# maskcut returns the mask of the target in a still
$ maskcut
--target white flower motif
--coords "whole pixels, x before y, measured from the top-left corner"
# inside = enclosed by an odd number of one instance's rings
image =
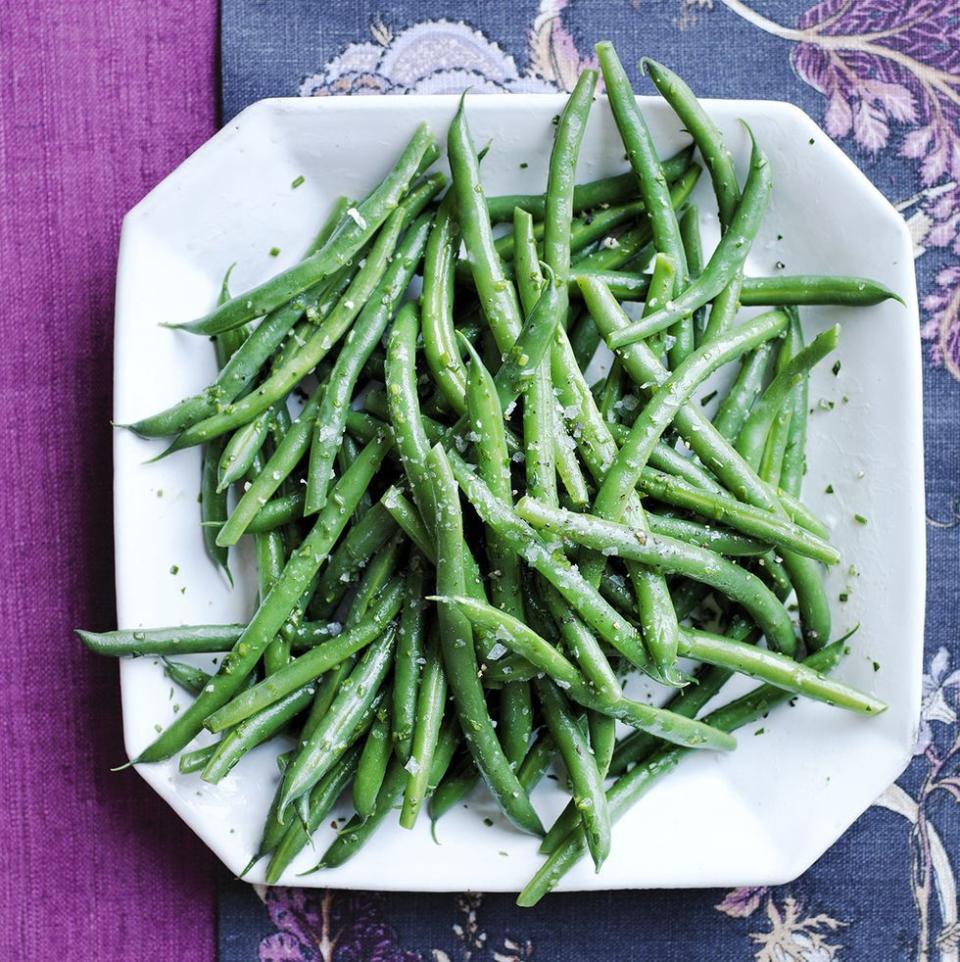
[[[922,680],[922,695],[921,714],[916,745],[914,751],[916,755],[923,754],[933,741],[932,722],[936,721],[944,724],[954,724],[957,720],[957,713],[947,697],[947,691],[960,688],[960,670],[954,670],[948,674],[950,655],[946,647],[941,646],[929,663],[929,673],[924,673]]]
[[[472,93],[522,92],[547,93],[572,88],[582,67],[595,64],[593,57],[582,58],[561,17],[570,0],[541,0],[539,11],[527,38],[528,69],[521,74],[513,57],[469,24],[441,19],[417,23],[394,33],[379,20],[371,25],[372,42],[350,44],[318,72],[303,79],[299,90],[300,96],[321,96],[351,94],[456,94],[469,87]]]

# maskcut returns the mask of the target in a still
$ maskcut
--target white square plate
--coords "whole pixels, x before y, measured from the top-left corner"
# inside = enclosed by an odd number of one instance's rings
[[[708,102],[743,172],[750,147],[737,118],[747,118],[770,157],[776,185],[770,209],[747,266],[750,274],[818,272],[868,275],[882,280],[905,298],[867,310],[809,309],[803,315],[808,336],[839,320],[843,326],[837,376],[828,361],[813,374],[806,498],[828,525],[844,559],[827,577],[837,634],[862,625],[837,676],[886,700],[889,711],[873,720],[802,701],[741,732],[739,749],[728,755],[698,753],[660,783],[616,826],[612,853],[599,876],[584,861],[561,881],[561,890],[780,883],[806,870],[904,768],[911,754],[919,709],[925,573],[918,315],[910,238],[903,220],[822,131],[800,110],[780,102]],[[296,261],[337,194],[361,195],[382,177],[418,122],[425,119],[442,139],[456,106],[450,96],[269,100],[250,106],[129,212],[123,227],[117,294],[115,417],[128,423],[199,389],[215,376],[213,352],[204,340],[158,326],[199,316],[213,305],[226,267],[236,261],[231,288],[240,292]],[[238,587],[229,591],[204,554],[198,520],[199,451],[192,449],[155,464],[143,463],[163,446],[118,430],[115,437],[115,512],[118,620],[124,628],[247,620],[256,594],[246,551],[232,559]],[[412,833],[388,823],[356,858],[335,871],[296,878],[316,860],[316,851],[304,851],[283,879],[288,884],[376,889],[518,891],[540,863],[536,840],[511,829],[481,792],[441,820],[435,845],[425,817]],[[277,781],[276,742],[255,749],[218,787],[178,773],[175,760],[138,769],[234,873],[243,867],[258,844],[260,829]],[[482,169],[489,194],[542,190],[560,96],[470,97],[467,110],[477,144],[493,143]],[[131,757],[143,749],[186,697],[165,678],[156,658],[124,659],[121,669],[125,742]],[[594,107],[578,171],[580,182],[623,170],[623,150],[604,99]],[[679,123],[662,101],[643,98],[641,103],[663,156],[687,142]],[[566,800],[552,781],[544,780],[533,798],[547,825]],[[715,208],[706,176],[696,188],[708,246],[716,241]],[[332,832],[324,827],[316,844],[321,852]],[[263,862],[247,878],[261,882]]]

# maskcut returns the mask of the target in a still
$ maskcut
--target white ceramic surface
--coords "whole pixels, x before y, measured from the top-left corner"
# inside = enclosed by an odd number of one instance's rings
[[[808,335],[842,321],[839,375],[823,363],[812,377],[807,500],[828,524],[844,559],[827,577],[837,634],[861,624],[838,676],[885,699],[891,708],[879,718],[867,719],[804,701],[740,732],[740,748],[730,755],[697,753],[653,789],[615,828],[613,852],[599,876],[584,862],[562,879],[561,889],[761,884],[790,880],[809,866],[902,770],[910,757],[919,707],[925,573],[918,317],[911,244],[904,221],[809,117],[790,105],[764,102],[709,102],[708,109],[720,124],[743,173],[749,145],[737,118],[747,118],[770,156],[776,185],[768,217],[748,261],[749,273],[828,272],[877,276],[903,296],[907,307],[891,302],[869,310],[813,309],[803,312]],[[337,194],[361,195],[384,174],[418,120],[426,119],[441,138],[456,107],[454,98],[405,96],[262,101],[246,110],[193,155],[128,214],[123,227],[117,292],[115,418],[128,423],[200,388],[215,375],[213,352],[205,340],[158,326],[202,315],[213,305],[225,268],[236,261],[232,289],[239,292],[295,262]],[[193,449],[152,465],[143,463],[163,446],[118,430],[115,436],[115,512],[118,618],[121,628],[247,619],[255,594],[248,550],[234,554],[237,589],[230,591],[204,556],[198,520],[199,453]],[[518,890],[540,863],[534,839],[517,833],[500,818],[488,798],[480,792],[441,821],[435,845],[425,817],[412,833],[386,823],[370,846],[337,871],[295,879],[316,857],[305,851],[284,878],[288,884],[401,890]],[[275,742],[256,750],[217,788],[177,772],[175,761],[138,769],[232,871],[239,871],[253,852],[277,779]],[[493,146],[482,167],[489,193],[542,190],[559,96],[471,97],[467,106],[475,140]],[[156,659],[124,660],[121,668],[125,743],[131,756],[142,750],[188,697],[164,678]],[[578,172],[580,181],[623,170],[623,151],[604,100],[595,105]],[[679,123],[661,101],[640,100],[662,153],[670,154],[686,142]],[[549,779],[533,795],[547,824],[565,800]],[[707,177],[697,187],[708,246],[717,240]],[[316,843],[321,851],[332,833],[325,827]],[[820,398],[837,402],[832,411],[818,409]],[[261,882],[263,862],[247,878]]]

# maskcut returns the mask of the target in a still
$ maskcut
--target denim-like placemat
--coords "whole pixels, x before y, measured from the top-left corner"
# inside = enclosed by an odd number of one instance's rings
[[[953,0],[830,0],[817,6],[791,0],[572,0],[456,2],[399,1],[390,8],[365,0],[336,6],[303,0],[222,0],[222,62],[225,118],[263,96],[460,91],[464,86],[495,91],[567,89],[597,39],[613,38],[626,65],[644,53],[673,65],[703,95],[792,100],[819,121],[907,217],[916,238],[923,319],[929,558],[927,646],[921,741],[908,771],[806,875],[792,884],[768,890],[572,894],[550,897],[535,910],[516,910],[510,896],[384,895],[279,889],[264,893],[236,883],[223,888],[220,904],[220,960],[383,962],[398,960],[621,960],[757,959],[761,962],[918,959],[956,962],[960,938],[954,870],[960,867],[960,786],[954,754],[960,750],[957,710],[960,658],[960,245],[960,4]]]

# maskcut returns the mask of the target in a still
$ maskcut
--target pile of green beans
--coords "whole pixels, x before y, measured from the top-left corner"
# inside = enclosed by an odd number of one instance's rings
[[[532,906],[585,854],[599,871],[612,846],[614,823],[690,750],[734,750],[733,731],[788,697],[803,696],[868,717],[885,710],[881,700],[826,675],[846,653],[845,639],[833,642],[822,571],[841,560],[823,524],[801,502],[810,371],[839,343],[839,324],[805,342],[798,309],[807,305],[864,308],[897,296],[877,281],[853,277],[744,275],[745,261],[761,226],[776,174],[753,133],[750,167],[741,186],[720,132],[679,77],[650,60],[644,65],[693,143],[662,162],[615,51],[606,41],[596,49],[608,100],[592,108],[600,72],[585,68],[557,122],[543,194],[486,196],[463,97],[447,134],[450,179],[429,170],[440,154],[435,136],[422,124],[384,179],[359,202],[340,197],[299,264],[233,298],[224,279],[220,301],[205,317],[167,326],[213,338],[221,374],[207,389],[125,427],[147,438],[171,438],[164,455],[203,444],[200,535],[211,561],[230,579],[229,553],[245,535],[253,539],[260,591],[247,623],[77,632],[86,646],[101,655],[161,657],[165,675],[194,699],[131,763],[146,764],[178,756],[181,776],[218,783],[256,746],[274,739],[281,775],[251,866],[266,857],[265,880],[276,884],[302,852],[316,851],[314,871],[335,867],[354,855],[396,809],[403,829],[439,819],[481,781],[516,830],[542,837],[546,861],[519,899]],[[578,186],[575,171],[590,112],[610,106],[630,169]],[[532,791],[553,763],[563,767],[571,804],[547,832]],[[688,201],[701,170],[693,157],[702,157],[715,195],[721,240],[711,254],[701,248],[700,223],[713,206]],[[712,419],[694,399],[708,377],[731,363],[738,371]],[[735,673],[761,682],[752,693],[703,717],[701,712]],[[632,670],[647,675],[665,691],[663,708],[630,697],[623,680]],[[347,790],[354,815],[326,849],[314,840]],[[614,356],[600,382],[589,385],[583,371],[603,340]],[[754,305],[770,309],[741,320],[738,310]]]

